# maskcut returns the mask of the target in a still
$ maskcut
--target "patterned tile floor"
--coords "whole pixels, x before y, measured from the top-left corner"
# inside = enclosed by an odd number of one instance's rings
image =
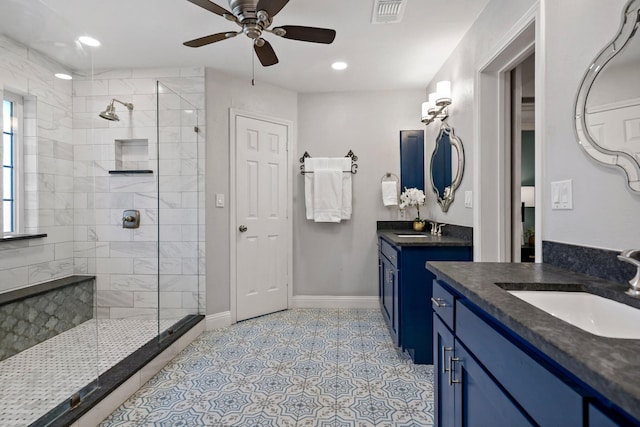
[[[415,365],[395,349],[379,311],[359,309],[295,309],[241,322],[229,328],[204,333],[102,423],[101,427],[120,426],[352,426],[433,426],[433,367],[429,365]]]
[[[29,425],[95,379],[99,373],[103,373],[157,335],[158,321],[134,319],[103,319],[88,321],[0,362],[0,383],[2,387],[0,394],[0,427],[16,427]],[[176,319],[161,320],[163,330],[174,324]]]

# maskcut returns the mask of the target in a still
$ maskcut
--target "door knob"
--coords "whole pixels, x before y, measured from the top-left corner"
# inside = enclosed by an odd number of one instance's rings
[[[245,232],[247,231],[247,227],[245,225],[241,225],[239,228],[240,233],[241,232]]]

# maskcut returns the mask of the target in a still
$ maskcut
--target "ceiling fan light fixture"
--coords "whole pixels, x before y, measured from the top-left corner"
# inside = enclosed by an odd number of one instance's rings
[[[289,0],[228,0],[231,12],[210,0],[186,0],[191,3],[237,24],[242,29],[236,33],[232,32],[221,32],[190,40],[183,43],[186,47],[196,48],[219,42],[242,33],[254,41],[254,51],[263,66],[267,67],[278,63],[277,55],[268,40],[262,38],[264,31],[286,39],[323,44],[330,44],[334,41],[336,34],[335,30],[331,29],[293,25],[287,25],[275,28],[270,28],[274,17],[282,8],[288,4]]]
[[[346,70],[344,69],[348,68],[348,64],[346,62],[340,61],[336,61],[338,62],[335,62],[331,65],[332,69],[336,70],[337,71]]]

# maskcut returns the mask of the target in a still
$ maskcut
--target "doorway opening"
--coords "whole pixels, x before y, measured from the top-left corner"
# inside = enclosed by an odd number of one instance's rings
[[[475,137],[477,148],[474,158],[474,260],[478,261],[501,262],[521,261],[522,255],[523,231],[528,231],[523,224],[522,213],[524,209],[524,223],[528,223],[527,208],[522,209],[522,149],[523,127],[528,132],[542,129],[542,106],[541,99],[543,84],[543,44],[535,45],[539,34],[539,13],[537,5],[529,10],[481,64],[476,75]],[[542,146],[540,132],[525,134],[523,138],[533,138],[533,152],[534,169],[533,186],[528,180],[523,187],[534,187],[541,190],[542,170],[540,163]],[[541,224],[540,215],[536,215],[534,229],[536,233],[534,239],[538,243]],[[541,191],[536,191],[535,199],[540,213]],[[534,246],[536,257],[540,257],[541,252],[538,244]],[[532,76],[526,74],[535,69]],[[530,143],[526,142],[528,154]],[[533,118],[527,118],[534,111]]]

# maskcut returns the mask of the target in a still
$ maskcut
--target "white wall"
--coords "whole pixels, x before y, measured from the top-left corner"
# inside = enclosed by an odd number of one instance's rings
[[[580,19],[575,19],[576,5],[572,2],[544,0],[544,13],[546,49],[547,55],[546,85],[544,91],[544,106],[546,128],[544,132],[545,153],[545,186],[549,192],[551,181],[573,179],[574,210],[568,211],[550,210],[550,203],[545,203],[543,214],[544,230],[542,239],[560,242],[618,250],[640,247],[640,228],[637,223],[640,210],[640,194],[633,193],[626,188],[626,178],[620,170],[598,164],[585,154],[577,144],[573,126],[574,100],[581,80],[587,68],[602,48],[610,42],[617,33],[623,8],[627,0],[611,0],[604,2],[597,0],[584,0],[580,2]]]
[[[207,272],[207,314],[221,313],[230,310],[230,270],[229,239],[236,236],[236,231],[230,229],[229,203],[231,191],[229,177],[229,156],[231,151],[229,132],[229,112],[231,108],[287,120],[296,123],[298,112],[298,98],[295,92],[264,84],[257,79],[256,85],[252,87],[250,79],[241,79],[207,68],[206,73],[206,125],[208,130],[206,164],[207,175],[206,180],[207,195],[206,206],[206,238],[208,250],[206,256]],[[218,193],[224,194],[227,202],[224,208],[216,208],[213,195]],[[290,166],[297,169],[297,165]]]
[[[313,93],[299,95],[299,126],[298,159],[306,150],[313,157],[344,157],[350,149],[358,156],[358,173],[353,176],[353,218],[338,224],[317,223],[306,220],[304,202],[304,179],[298,172],[294,177],[294,295],[371,296],[377,295],[377,267],[376,220],[397,220],[397,208],[384,208],[381,198],[380,180],[387,171],[399,175],[400,164],[399,153],[399,130],[421,130],[425,127],[420,121],[420,107],[424,97],[423,90],[417,89],[400,91]],[[423,215],[430,217],[432,209],[428,209]]]

